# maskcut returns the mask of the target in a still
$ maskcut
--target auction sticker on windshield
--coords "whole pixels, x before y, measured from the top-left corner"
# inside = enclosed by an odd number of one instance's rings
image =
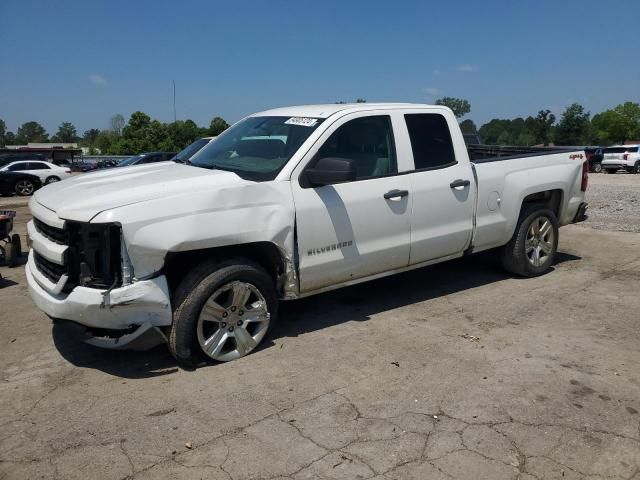
[[[319,120],[315,118],[297,117],[292,117],[283,123],[286,123],[284,124],[312,127],[316,125],[318,121]]]

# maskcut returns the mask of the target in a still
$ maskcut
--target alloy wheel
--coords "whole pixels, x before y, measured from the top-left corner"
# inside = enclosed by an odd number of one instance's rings
[[[28,180],[21,180],[16,183],[16,193],[17,193],[22,196],[27,196],[32,194],[34,190],[34,186],[32,182]]]
[[[539,216],[532,221],[529,227],[525,241],[525,253],[529,262],[536,267],[542,266],[549,261],[553,252],[555,236],[553,226],[550,219],[545,216]]]
[[[252,284],[240,281],[234,281],[224,285],[213,293],[205,303],[198,318],[197,331],[198,342],[204,353],[211,358],[218,361],[229,361],[245,356],[257,347],[268,331],[270,322],[270,316],[266,300],[260,291]]]

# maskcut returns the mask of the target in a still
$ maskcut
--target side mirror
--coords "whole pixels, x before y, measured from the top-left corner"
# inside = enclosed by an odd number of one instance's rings
[[[306,180],[313,186],[321,186],[347,182],[352,181],[356,179],[356,166],[354,160],[345,158],[328,157],[319,159],[314,168],[310,168],[305,171]]]

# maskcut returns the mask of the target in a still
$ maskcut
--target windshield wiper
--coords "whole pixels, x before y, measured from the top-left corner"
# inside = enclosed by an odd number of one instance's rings
[[[184,160],[178,157],[176,157],[172,160],[176,163],[181,163],[187,165],[191,165],[191,163],[189,159]]]

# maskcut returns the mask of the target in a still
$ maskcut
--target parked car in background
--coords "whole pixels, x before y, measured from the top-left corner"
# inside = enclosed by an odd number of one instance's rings
[[[0,194],[7,195],[16,194],[20,196],[28,196],[32,194],[42,186],[42,182],[38,176],[32,175],[24,172],[12,171],[0,171]]]
[[[171,160],[176,154],[176,152],[147,152],[122,160],[115,166],[120,167],[138,165],[153,163]]]
[[[45,185],[62,180],[71,176],[71,169],[66,167],[61,167],[49,162],[34,160],[27,161],[14,161],[6,163],[0,163],[0,171],[5,171],[22,172],[34,175],[40,178],[41,182]]]
[[[599,147],[586,147],[584,151],[586,156],[589,163],[589,167],[591,172],[600,173],[602,170],[602,165],[601,163],[603,159],[603,149]]]
[[[179,163],[188,163],[191,158],[205,146],[216,138],[216,136],[211,137],[206,137],[195,140],[195,141],[182,150],[171,159],[172,160]]]
[[[630,173],[640,174],[640,160],[639,145],[622,145],[605,148],[603,152],[604,156],[602,163],[602,169],[607,173],[614,173],[619,170],[623,169]]]

